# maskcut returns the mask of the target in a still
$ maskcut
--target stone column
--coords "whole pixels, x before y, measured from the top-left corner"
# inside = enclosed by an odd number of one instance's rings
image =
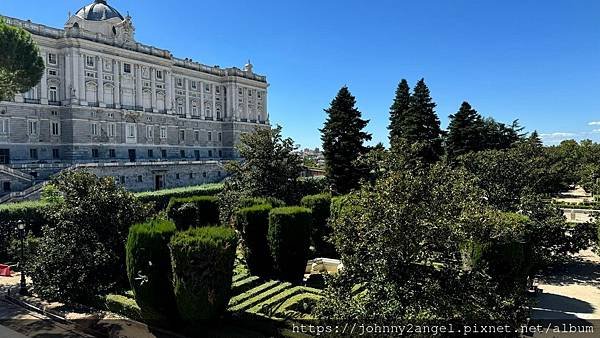
[[[268,123],[269,119],[268,108],[267,91],[266,89],[263,94],[263,109],[264,117],[263,115],[264,120]]]
[[[103,84],[104,80],[104,69],[103,71],[104,66],[104,62],[102,57],[97,57],[97,81],[98,91],[97,89],[99,106],[102,107],[106,107],[106,105],[104,101],[104,88]]]
[[[156,69],[152,68],[150,69],[151,81],[151,107],[153,112],[156,113],[158,112],[157,106],[156,85]]]
[[[172,91],[172,83],[171,72],[167,71],[165,71],[165,93],[166,93],[165,98],[165,107],[167,111],[168,114],[172,114],[172,96],[173,98]]]
[[[41,104],[48,104],[48,98],[47,73],[48,71],[46,67],[43,72],[40,84],[40,88],[41,92],[40,101]],[[47,65],[47,53],[43,52],[42,55],[44,61]],[[60,101],[60,97],[57,97],[57,100]]]
[[[245,102],[245,117],[247,120],[249,122],[251,118],[249,108],[249,99],[248,92],[252,89],[248,88],[244,88],[243,93],[243,98]]]
[[[141,70],[141,66],[136,64],[135,69],[136,82],[135,86],[136,90],[135,97],[135,106],[138,107],[143,107],[142,96],[142,83]]]
[[[87,105],[85,83],[86,76],[84,66],[85,60],[85,56],[82,52],[78,53],[79,57],[77,58],[78,60],[78,64],[79,72],[78,76],[79,86],[79,95],[80,105]]]
[[[121,98],[120,94],[121,88],[120,81],[121,83],[121,77],[120,66],[121,62],[116,60],[113,60],[114,91],[114,96],[115,108],[120,109],[121,107]]]
[[[184,82],[185,98],[185,103],[184,108],[185,106],[185,112],[186,118],[190,118],[191,116],[190,111],[189,88],[190,90],[189,82],[190,82],[188,78],[184,78]]]
[[[204,82],[200,81],[200,108],[199,106],[200,111],[200,115],[201,119],[205,119],[206,118],[205,114],[204,99],[204,94],[205,90],[204,86],[205,86]]]
[[[72,75],[73,69],[72,56],[70,51],[67,51],[65,55],[64,74],[64,90],[65,100],[68,105],[74,102],[70,101],[74,98],[72,96],[73,80]]]
[[[212,102],[212,116],[211,114],[212,120],[216,120],[216,89],[214,84],[211,84]]]
[[[239,121],[240,115],[239,117],[238,104],[238,93],[237,86],[234,84],[231,85],[232,98],[231,105],[232,115],[232,119],[235,121]]]

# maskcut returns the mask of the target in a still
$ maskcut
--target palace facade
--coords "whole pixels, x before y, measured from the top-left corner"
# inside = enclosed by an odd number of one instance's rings
[[[137,42],[134,37],[135,31],[131,17],[122,15],[104,0],[96,0],[70,16],[63,29],[53,28],[23,20],[0,16],[7,24],[20,27],[31,33],[45,62],[46,69],[40,83],[26,93],[16,95],[13,101],[0,103],[0,177],[3,194],[30,188],[58,171],[68,168],[86,168],[102,176],[113,176],[131,190],[147,190],[217,181],[223,176],[220,162],[238,158],[233,148],[242,133],[270,125],[267,107],[267,82],[265,77],[254,73],[250,61],[241,69],[205,65],[191,60],[174,57],[169,51]]]

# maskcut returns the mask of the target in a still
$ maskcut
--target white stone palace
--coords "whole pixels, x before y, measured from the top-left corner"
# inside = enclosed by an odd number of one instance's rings
[[[243,69],[207,66],[189,59],[176,58],[169,51],[140,43],[135,40],[132,18],[121,14],[104,0],[97,0],[69,16],[63,30],[0,15],[7,24],[20,27],[30,32],[38,45],[46,66],[41,82],[27,93],[19,94],[10,102],[0,102],[0,195],[12,193],[13,198],[34,192],[39,183],[62,169],[83,167],[103,176],[113,176],[131,190],[148,190],[218,181],[223,175],[220,161],[237,158],[234,146],[241,133],[269,125],[266,77],[255,74],[249,61]],[[24,193],[13,193],[27,189]]]

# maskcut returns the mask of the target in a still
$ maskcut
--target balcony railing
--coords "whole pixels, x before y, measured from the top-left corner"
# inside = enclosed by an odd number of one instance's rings
[[[106,104],[106,108],[115,108],[115,104]]]
[[[30,104],[38,104],[40,103],[40,99],[36,99],[24,98],[24,102]]]
[[[99,103],[97,102],[88,102],[88,106],[93,107],[99,107]]]
[[[60,106],[63,104],[59,101],[48,101],[48,104],[54,106]]]

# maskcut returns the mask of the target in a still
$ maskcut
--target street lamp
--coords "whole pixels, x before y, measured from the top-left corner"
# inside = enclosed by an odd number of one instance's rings
[[[24,249],[25,229],[26,225],[23,221],[19,220],[17,224],[17,227],[19,231],[20,243],[21,244],[20,251],[20,268],[21,272],[20,285],[20,289],[19,293],[22,295],[26,295],[27,293],[25,274],[24,257]]]

